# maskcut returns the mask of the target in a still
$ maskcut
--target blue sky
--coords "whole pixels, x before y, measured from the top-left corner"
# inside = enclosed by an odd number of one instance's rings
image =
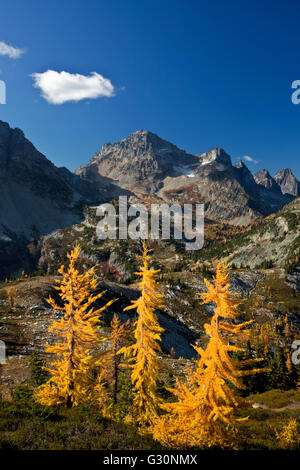
[[[148,129],[191,153],[202,153],[216,146],[222,146],[231,155],[234,162],[241,156],[247,155],[259,162],[247,164],[253,172],[267,167],[273,175],[281,167],[291,167],[300,179],[300,105],[291,104],[292,82],[300,78],[299,25],[300,4],[298,0],[223,1],[161,0],[142,1],[134,0],[86,1],[66,0],[44,2],[33,0],[15,0],[1,5],[0,28],[0,41],[26,50],[17,60],[0,54],[1,79],[7,83],[7,105],[0,105],[0,119],[22,129],[36,147],[58,166],[66,166],[72,170],[87,162],[103,143],[118,141],[138,129]],[[94,71],[108,79],[114,88],[114,96],[53,105],[42,97],[40,89],[34,87],[32,74],[42,74],[48,70],[88,76]]]

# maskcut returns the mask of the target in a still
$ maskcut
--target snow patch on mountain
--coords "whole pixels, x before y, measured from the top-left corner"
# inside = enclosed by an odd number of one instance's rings
[[[177,166],[173,166],[173,170],[178,173],[182,175],[185,175],[189,177],[195,177],[195,173],[192,167],[198,166],[197,164],[195,165],[187,165]]]

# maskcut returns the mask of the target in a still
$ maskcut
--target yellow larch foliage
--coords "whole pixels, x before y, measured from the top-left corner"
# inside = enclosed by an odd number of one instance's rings
[[[158,286],[156,281],[159,270],[154,270],[149,268],[150,252],[145,242],[143,244],[142,265],[136,274],[141,277],[139,284],[141,295],[136,301],[132,301],[132,305],[128,306],[124,310],[136,309],[138,316],[134,324],[134,332],[135,344],[120,350],[129,361],[132,368],[131,379],[133,386],[134,397],[133,406],[133,414],[135,422],[141,426],[151,423],[153,417],[157,415],[157,410],[159,402],[156,392],[156,387],[159,371],[159,360],[158,356],[161,352],[160,343],[163,330],[159,324],[154,310],[163,307],[163,297],[158,291]]]
[[[288,422],[282,427],[281,431],[275,431],[276,437],[280,442],[282,447],[286,449],[292,450],[296,448],[298,448],[298,446],[300,442],[300,438],[298,430],[298,424],[297,419],[293,418],[290,418]]]
[[[122,366],[125,366],[122,354],[118,353],[124,345],[128,342],[130,334],[130,321],[122,322],[117,314],[114,314],[111,324],[110,344],[106,350],[103,358],[101,371],[97,378],[97,382],[94,391],[94,398],[96,399],[101,410],[102,415],[111,419],[118,419],[118,411],[112,404],[117,404],[118,400],[119,382],[119,376],[122,371]]]
[[[117,403],[118,387],[118,383],[121,365],[123,360],[122,355],[118,353],[124,345],[128,343],[130,332],[130,321],[122,322],[117,314],[114,314],[111,324],[110,346],[108,347],[106,357],[107,357],[105,367],[104,373],[109,382],[112,383],[113,389],[113,399],[114,403]]]
[[[257,324],[252,327],[250,331],[250,343],[258,353],[261,352],[265,357],[269,352],[272,346],[278,346],[281,339],[281,333],[277,330],[280,330],[283,325],[281,317],[277,317],[279,318],[274,322],[267,322],[261,325]]]
[[[286,369],[287,367],[288,374],[292,374],[293,372],[293,367],[291,359],[291,357],[289,349],[287,349],[285,350],[286,358]]]
[[[290,323],[288,317],[288,315],[286,314],[284,322],[284,333],[287,340],[289,340],[291,336],[291,328]]]
[[[246,327],[252,322],[237,323],[236,320],[239,314],[236,310],[241,301],[237,298],[237,294],[230,292],[229,268],[221,262],[217,266],[214,284],[205,280],[209,292],[200,295],[204,303],[214,302],[216,307],[210,324],[205,324],[205,330],[210,338],[209,342],[205,350],[199,347],[194,347],[199,355],[195,371],[190,373],[185,383],[177,380],[177,388],[169,390],[177,397],[178,402],[160,405],[168,413],[158,419],[153,428],[154,437],[164,445],[173,448],[226,446],[224,427],[234,429],[236,424],[233,413],[239,401],[229,384],[239,388],[245,388],[238,379],[241,376],[257,373],[258,369],[248,370],[241,370],[240,367],[252,364],[256,361],[252,359],[237,362],[231,357],[233,353],[244,349],[235,345],[240,336],[247,333]]]
[[[13,308],[15,305],[16,300],[17,292],[14,286],[13,286],[9,288],[7,293],[8,297],[8,301],[11,308]]]
[[[64,313],[59,321],[54,321],[48,332],[55,333],[57,341],[52,345],[48,345],[46,352],[56,355],[56,359],[47,370],[51,373],[51,378],[44,384],[40,386],[35,395],[37,400],[44,405],[52,405],[63,404],[67,406],[74,406],[87,401],[92,397],[90,378],[91,366],[96,367],[100,365],[100,358],[91,353],[106,339],[97,331],[102,311],[108,307],[113,301],[109,301],[102,307],[95,310],[93,306],[94,302],[102,297],[104,292],[93,294],[98,284],[94,274],[95,268],[91,268],[83,275],[75,267],[80,255],[80,247],[77,243],[68,255],[69,263],[67,270],[62,264],[58,272],[63,278],[55,281],[59,286],[54,286],[62,300],[63,306],[58,305],[54,299],[50,297],[46,301],[55,309]]]
[[[257,324],[251,329],[251,333],[250,340],[256,350],[262,350],[265,356],[270,348],[271,342],[277,343],[277,337],[276,333],[274,329],[274,325],[267,323],[261,325]]]

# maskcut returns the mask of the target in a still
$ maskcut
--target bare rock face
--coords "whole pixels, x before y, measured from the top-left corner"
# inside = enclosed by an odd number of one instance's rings
[[[297,179],[293,174],[290,168],[284,168],[277,172],[274,177],[275,180],[280,187],[283,194],[288,194],[293,196],[298,197],[300,196],[300,183]]]
[[[280,188],[267,188],[257,183],[250,171],[244,163],[240,162],[234,167],[229,156],[223,149],[215,148],[199,157],[199,164],[186,174],[176,178],[165,178],[163,187],[158,194],[164,199],[174,202],[199,202],[204,203],[206,216],[215,219],[229,222],[238,225],[246,225],[259,217],[268,215],[280,209],[291,201],[291,197],[282,194]]]
[[[260,216],[259,208],[256,202],[243,186],[237,177],[236,169],[231,165],[226,168],[223,167],[223,163],[219,166],[218,162],[214,160],[206,164],[201,165],[195,168],[193,174],[188,177],[184,175],[174,178],[166,178],[163,187],[158,194],[161,197],[171,203],[177,202],[182,203],[192,202],[197,203],[203,203],[206,217],[223,221],[225,220],[238,225],[246,225],[256,218]]]
[[[254,174],[254,178],[257,184],[264,187],[265,188],[276,192],[281,193],[281,191],[280,187],[275,180],[266,169],[263,169],[258,172]]]
[[[236,175],[237,179],[247,192],[247,193],[255,198],[257,198],[257,184],[251,172],[241,159],[235,166],[236,170]]]
[[[288,275],[286,281],[296,292],[300,293],[300,265],[296,266],[293,272]]]
[[[130,192],[112,183],[110,179],[102,176],[98,173],[92,174],[92,178],[84,171],[78,175],[69,171],[65,166],[57,169],[63,177],[70,185],[77,192],[90,203],[99,204],[117,198],[121,195],[131,196]]]
[[[221,148],[217,147],[199,156],[200,165],[209,165],[219,171],[224,171],[231,167],[232,165],[231,159],[229,155]]]
[[[23,232],[27,235],[31,233],[33,225],[39,233],[46,233],[56,228],[71,224],[79,219],[79,213],[76,208],[81,198],[59,173],[58,169],[27,140],[20,129],[12,129],[7,123],[0,121],[0,232],[1,234],[3,225],[12,231],[18,233]]]
[[[106,143],[97,154],[96,153],[88,165],[84,165],[74,172],[78,175],[82,175],[91,180],[96,181],[99,175],[107,177],[120,186],[124,188],[133,189],[153,193],[160,187],[163,179],[168,175],[176,175],[176,166],[194,164],[198,161],[197,157],[188,154],[174,145],[162,139],[148,131],[139,130],[130,135],[126,138],[115,144]]]
[[[31,142],[26,139],[23,133],[20,129],[11,129],[7,123],[0,121],[0,175],[1,179],[7,183],[11,180],[24,186],[38,196],[55,198],[57,202],[66,205],[72,201],[73,196],[73,192],[70,186],[66,184],[65,180],[62,178],[54,164],[53,164],[33,146]]]

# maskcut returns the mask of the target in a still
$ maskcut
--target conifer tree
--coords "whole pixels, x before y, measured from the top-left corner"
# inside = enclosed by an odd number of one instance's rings
[[[284,349],[278,345],[277,345],[275,350],[273,356],[270,361],[270,365],[269,380],[270,388],[278,389],[287,390],[291,387],[291,378],[289,372],[287,368],[287,362]]]
[[[293,374],[293,367],[290,354],[290,352],[288,349],[285,351],[286,359],[286,366],[287,372],[290,376],[291,375]]]
[[[8,301],[11,308],[13,308],[15,306],[16,300],[17,292],[14,286],[10,287],[8,290],[7,296],[8,294]]]
[[[182,448],[195,446],[206,447],[225,445],[224,425],[235,426],[236,421],[233,412],[239,401],[229,384],[239,388],[244,388],[238,377],[256,373],[258,369],[246,370],[240,370],[239,366],[253,365],[255,358],[237,362],[232,358],[232,353],[244,350],[234,344],[241,335],[247,336],[246,328],[251,322],[236,323],[239,313],[235,310],[241,301],[230,290],[228,267],[224,264],[218,263],[214,285],[205,279],[209,291],[200,295],[204,303],[215,302],[216,308],[210,324],[205,324],[205,330],[210,338],[209,342],[205,350],[199,347],[194,347],[199,355],[195,371],[190,373],[186,381],[182,382],[177,380],[177,389],[168,389],[178,398],[177,402],[160,405],[168,413],[158,419],[153,428],[154,438],[169,447]]]
[[[97,289],[97,281],[94,274],[95,268],[91,268],[84,274],[80,274],[76,267],[80,254],[80,247],[77,243],[67,256],[69,260],[69,265],[67,269],[62,265],[57,272],[62,275],[62,280],[56,280],[59,286],[54,286],[62,300],[63,306],[58,305],[56,301],[50,296],[47,300],[53,309],[61,311],[63,315],[59,321],[54,321],[48,332],[56,334],[56,342],[52,345],[48,345],[46,352],[54,354],[56,359],[47,370],[51,375],[50,379],[44,384],[40,386],[36,393],[36,400],[45,405],[52,405],[63,404],[69,407],[75,406],[88,400],[92,397],[90,378],[91,366],[96,367],[100,365],[100,358],[91,353],[106,339],[97,331],[102,311],[108,307],[113,301],[109,301],[102,307],[95,310],[93,306],[94,302],[102,297],[104,292],[96,294],[92,293]]]
[[[136,309],[138,316],[134,324],[134,333],[135,343],[128,347],[120,350],[129,361],[132,369],[131,378],[133,386],[134,397],[133,404],[133,415],[136,422],[142,426],[152,422],[153,417],[157,415],[157,410],[159,401],[156,392],[156,388],[159,371],[159,361],[158,354],[161,354],[160,341],[163,330],[158,323],[157,317],[154,310],[163,306],[163,297],[158,291],[156,279],[160,270],[154,270],[149,268],[150,252],[144,241],[143,246],[143,252],[141,257],[142,265],[136,274],[141,277],[139,284],[141,295],[136,301],[132,301],[132,305],[128,306],[124,310]]]
[[[118,315],[114,314],[111,324],[112,331],[111,332],[110,339],[111,343],[107,351],[107,356],[108,356],[105,368],[105,375],[112,384],[113,386],[113,400],[115,404],[117,403],[118,387],[118,382],[122,360],[122,354],[119,354],[119,352],[124,345],[124,343],[128,342],[130,331],[130,324],[129,320],[122,323]]]
[[[287,341],[290,341],[291,339],[291,330],[290,323],[288,317],[288,315],[286,314],[284,322],[284,333]]]

